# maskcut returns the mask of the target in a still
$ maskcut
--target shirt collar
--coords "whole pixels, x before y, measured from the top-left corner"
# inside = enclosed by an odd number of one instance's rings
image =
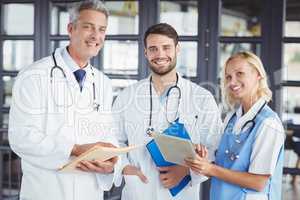
[[[62,55],[61,53],[63,59],[68,67],[72,72],[74,72],[79,69],[81,69],[70,55],[67,49],[67,47],[65,47],[64,49],[63,47],[62,53]],[[86,71],[87,67],[87,66],[91,65],[89,63],[83,68],[82,69]]]
[[[238,134],[239,133],[241,132],[244,125],[245,124],[250,120],[253,120],[261,108],[265,103],[266,101],[264,97],[262,97],[257,101],[256,101],[254,105],[248,110],[248,112],[243,115],[243,112],[241,104],[240,107],[237,109],[236,114],[237,118],[236,123],[233,129],[234,133]]]
[[[170,85],[167,87],[165,89],[159,97],[160,98],[160,102],[162,103],[166,100],[166,96],[169,89],[174,86],[176,85],[176,83],[172,85]],[[181,89],[182,85],[182,76],[177,72],[176,71],[178,78],[177,86]],[[148,78],[147,79],[150,83],[150,79],[152,75],[150,74]],[[154,91],[153,82],[152,84],[152,88]]]

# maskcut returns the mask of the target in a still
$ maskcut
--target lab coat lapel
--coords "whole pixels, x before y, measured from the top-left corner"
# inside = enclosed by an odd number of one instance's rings
[[[153,84],[151,85],[152,89],[152,103],[153,101],[152,110],[152,126],[153,126],[155,131],[157,131],[161,132],[165,129],[166,129],[168,125],[165,115],[165,100],[162,104],[160,101],[160,98],[157,93],[153,85]],[[149,80],[148,83],[149,84],[150,84]],[[151,96],[150,97],[151,99]],[[149,111],[150,113],[150,110]]]
[[[79,86],[72,71],[70,69],[65,62],[62,57],[62,54],[63,48],[59,48],[55,51],[55,55],[56,61],[58,65],[59,66],[63,69],[65,74],[66,74],[66,79],[67,77],[68,84],[70,84],[70,86],[75,87],[77,86],[79,89]]]
[[[183,89],[188,87],[184,87],[184,83],[180,74],[178,73],[177,72],[178,77],[178,81],[177,85],[179,88],[181,93],[181,97],[178,107],[178,116],[177,116],[179,119],[180,122],[180,117],[181,113],[185,112],[184,111],[183,106],[184,105],[183,102],[186,102],[182,99],[186,97],[184,96],[188,96],[187,95],[183,93],[187,91]]]

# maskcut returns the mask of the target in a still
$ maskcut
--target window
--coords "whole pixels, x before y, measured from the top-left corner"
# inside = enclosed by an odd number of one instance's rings
[[[103,61],[104,59],[103,68],[104,72],[110,74],[137,74],[138,72],[138,45],[137,41],[128,41],[130,40],[125,41],[109,40],[107,42],[106,40],[103,50]]]
[[[221,27],[221,36],[249,36],[247,37],[255,36],[261,36],[261,19],[262,1],[257,0],[249,1],[245,0],[237,1],[226,0],[222,0],[222,4]]]
[[[160,22],[169,24],[174,27],[177,32],[179,36],[179,41],[180,51],[177,60],[177,70],[183,75],[187,77],[197,77],[197,69],[198,47],[198,1],[160,1],[160,6],[159,4],[160,10]],[[186,39],[183,42],[182,38]]]
[[[110,35],[133,34],[135,35],[139,33],[139,5],[138,1],[106,1],[105,4],[110,12],[110,14],[108,22],[109,25],[107,30],[107,34]]]
[[[300,6],[293,0],[287,0],[286,9],[286,17],[284,26],[285,30],[284,45],[284,54],[283,52],[284,64],[282,70],[282,80],[283,88],[282,86],[283,102],[283,120],[295,124],[300,124],[300,96],[298,95],[300,90],[300,28],[300,18],[298,13],[300,12]]]
[[[162,22],[167,23],[171,25],[175,28],[179,35],[197,35],[198,31],[198,2],[196,1],[160,1],[160,22]]]
[[[261,22],[262,2],[257,0],[251,1],[244,0],[237,2],[229,0],[222,0],[221,15],[221,24],[219,44],[219,75],[219,79],[221,70],[223,68],[226,61],[230,56],[238,52],[243,51],[250,51],[260,57],[261,51]]]
[[[0,62],[0,69],[4,75],[0,80],[0,88],[2,96],[2,103],[0,100],[0,104],[2,111],[3,109],[6,114],[10,105],[11,95],[11,91],[13,83],[14,78],[18,71],[32,63],[34,60],[34,29],[34,17],[35,11],[33,3],[15,3],[6,3],[0,4],[3,12],[3,18],[1,21],[3,22],[3,26],[1,26],[1,44],[2,54]],[[4,123],[0,124],[0,128],[4,126]],[[0,117],[1,120],[1,114]]]
[[[33,52],[34,52],[33,46],[34,42],[30,40],[4,40],[3,43],[3,70],[12,71],[19,71],[20,69],[29,65],[33,62],[34,58]]]
[[[34,8],[33,4],[23,4],[11,3],[9,4],[4,4],[3,7],[3,28],[2,33],[6,35],[33,35],[34,31]]]

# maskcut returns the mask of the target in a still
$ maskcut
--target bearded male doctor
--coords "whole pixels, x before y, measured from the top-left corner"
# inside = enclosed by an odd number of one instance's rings
[[[116,167],[117,157],[104,162],[96,161],[84,161],[78,164],[76,172],[64,173],[58,170],[72,159],[95,145],[106,146],[113,146],[116,142],[114,135],[112,115],[111,116],[112,94],[111,81],[101,72],[92,66],[89,61],[92,57],[97,55],[104,42],[108,18],[108,11],[99,0],[87,0],[76,4],[70,11],[70,21],[67,28],[70,40],[68,47],[56,49],[52,55],[42,59],[23,69],[19,74],[13,89],[13,98],[10,112],[9,129],[9,140],[11,147],[21,158],[23,174],[21,188],[20,199],[33,200],[103,200],[103,191],[111,188]]]
[[[123,90],[117,98],[114,104],[113,109],[119,125],[117,137],[120,145],[122,146],[138,144],[147,144],[152,138],[147,134],[152,131],[159,133],[166,129],[175,119],[179,118],[179,122],[183,123],[189,134],[193,143],[201,143],[207,145],[212,156],[218,144],[221,125],[220,113],[213,97],[210,92],[192,82],[181,77],[176,71],[176,61],[179,51],[178,36],[176,30],[168,24],[162,23],[149,27],[144,36],[145,54],[150,66],[151,72],[149,77]],[[178,166],[157,168],[146,148],[143,148],[136,151],[128,153],[128,156],[122,158],[122,165],[120,173],[124,175],[125,183],[122,193],[122,200],[169,200],[173,199],[182,200],[199,200],[199,193],[200,184],[207,178],[195,174],[186,167]],[[185,188],[174,197],[170,194],[169,189],[177,185],[186,175],[191,175],[191,180]],[[121,180],[117,179],[117,184]]]

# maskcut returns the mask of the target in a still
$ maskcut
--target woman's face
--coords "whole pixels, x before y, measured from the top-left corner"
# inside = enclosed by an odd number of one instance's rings
[[[231,96],[232,97],[238,101],[243,102],[252,103],[257,100],[257,93],[259,80],[261,79],[260,75],[259,75],[257,70],[248,63],[245,59],[237,57],[229,61],[225,69],[225,82],[229,92]]]

